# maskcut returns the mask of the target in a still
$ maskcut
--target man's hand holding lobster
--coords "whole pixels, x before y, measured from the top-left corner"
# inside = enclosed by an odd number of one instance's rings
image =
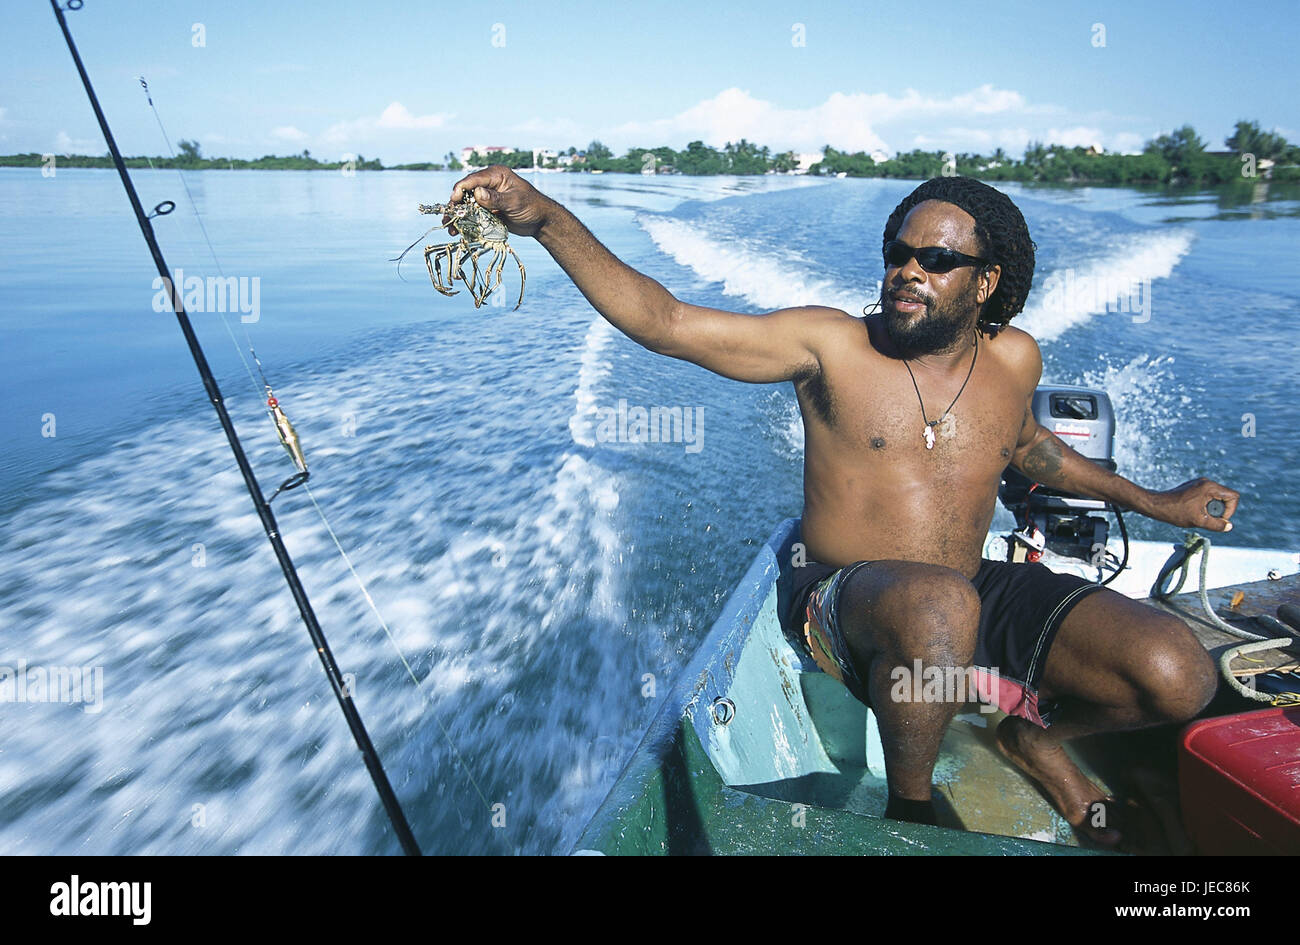
[[[496,214],[512,235],[536,237],[546,220],[547,215],[556,204],[509,168],[501,165],[494,165],[471,173],[454,185],[449,203],[454,204],[461,202],[466,194],[472,193],[478,205]],[[457,231],[449,215],[443,215],[443,224],[450,224],[448,232],[454,235]]]

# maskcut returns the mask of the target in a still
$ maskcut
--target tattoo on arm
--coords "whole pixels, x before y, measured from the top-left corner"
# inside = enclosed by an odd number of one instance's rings
[[[1022,471],[1036,481],[1046,484],[1053,484],[1060,475],[1063,458],[1062,446],[1056,438],[1050,437],[1043,440],[1026,453],[1020,464]]]

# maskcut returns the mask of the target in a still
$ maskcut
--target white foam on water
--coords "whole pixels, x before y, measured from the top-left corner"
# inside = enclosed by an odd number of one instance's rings
[[[1111,238],[1119,245],[1105,255],[1075,267],[1061,267],[1039,276],[1026,308],[1014,323],[1042,343],[1054,340],[1071,328],[1096,316],[1145,320],[1151,316],[1151,282],[1168,278],[1191,247],[1194,237],[1192,230],[1180,228],[1136,233]]]
[[[457,361],[455,340],[387,351],[371,361],[278,387],[313,464],[312,488],[422,684],[413,686],[302,492],[284,493],[275,504],[281,531],[343,672],[354,674],[357,705],[419,834],[438,816],[487,819],[468,777],[509,799],[513,819],[563,833],[553,810],[587,811],[625,758],[587,752],[588,732],[628,726],[645,705],[595,681],[630,675],[624,597],[617,480],[557,418],[553,395],[576,370],[575,418],[608,374],[606,329],[592,324],[580,360],[560,359],[540,377],[523,369],[533,356],[513,342],[514,365],[483,343]],[[8,629],[0,664],[102,665],[105,706],[92,715],[77,705],[0,703],[0,722],[8,733],[0,757],[0,848],[17,853],[383,852],[392,849],[370,784],[213,417],[195,410],[48,479],[47,494],[0,527],[0,624]],[[258,409],[237,397],[228,400],[255,467],[271,481],[286,460]],[[466,407],[458,375],[500,370],[503,389]],[[534,698],[506,699],[524,676],[544,679]],[[537,777],[572,763],[587,767],[587,777]],[[536,449],[539,436],[556,442],[548,461]],[[339,434],[339,417],[357,417],[354,433]],[[444,802],[418,810],[429,791]],[[437,821],[439,843],[456,845]],[[192,563],[200,542],[204,566]]]
[[[662,251],[706,280],[722,283],[724,294],[742,299],[753,307],[766,310],[809,305],[821,305],[841,308],[851,313],[858,313],[865,303],[874,299],[875,287],[866,293],[849,289],[832,277],[813,275],[814,265],[787,251],[778,252],[745,240],[718,236],[700,225],[668,217],[638,216],[638,222]]]
[[[1151,488],[1177,484],[1170,481],[1179,474],[1164,467],[1161,457],[1170,454],[1169,445],[1173,428],[1170,419],[1173,411],[1188,407],[1192,399],[1185,393],[1178,394],[1178,404],[1170,404],[1170,391],[1175,389],[1172,365],[1174,357],[1143,354],[1119,364],[1106,363],[1094,370],[1084,371],[1081,385],[1106,391],[1111,399],[1116,418],[1114,457],[1120,475]]]
[[[774,392],[768,402],[765,411],[768,417],[769,428],[776,432],[778,450],[791,458],[802,460],[805,446],[805,431],[801,413],[797,401],[783,391],[779,393]]]
[[[587,332],[583,351],[581,355],[578,382],[575,392],[575,410],[569,421],[570,432],[575,443],[589,447],[595,447],[594,425],[596,410],[596,387],[608,375],[612,365],[604,355],[615,330],[604,318],[597,317],[592,323]]]

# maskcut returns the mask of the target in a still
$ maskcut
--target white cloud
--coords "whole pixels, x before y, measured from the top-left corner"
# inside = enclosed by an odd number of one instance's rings
[[[271,136],[278,140],[297,143],[307,139],[307,134],[296,127],[291,125],[275,127],[271,132]]]
[[[984,85],[951,98],[934,98],[910,89],[897,96],[884,93],[832,93],[823,103],[807,108],[783,108],[733,87],[670,118],[641,122],[628,122],[614,129],[611,135],[619,140],[683,143],[695,137],[715,146],[745,138],[781,149],[814,150],[828,143],[841,150],[893,150],[881,126],[967,119],[972,115],[989,116],[1044,114],[1056,111],[1050,107],[1030,105],[1019,92]]]
[[[1045,143],[1057,144],[1067,147],[1088,147],[1101,144],[1104,135],[1099,128],[1076,126],[1067,128],[1051,128],[1045,134],[1043,139]]]
[[[414,130],[421,130],[441,127],[449,116],[442,114],[423,116],[415,116],[403,105],[398,102],[392,102],[381,114],[377,123],[378,127],[391,129]]]
[[[906,151],[914,148],[925,150],[952,150],[954,139],[965,141],[966,145],[956,148],[956,152],[973,151],[986,153],[1001,147],[1005,150],[1019,152],[1027,141],[1033,137],[1025,127],[1016,127],[1000,129],[955,126],[934,132],[919,132],[904,140],[898,142],[897,150]]]
[[[102,141],[95,139],[75,139],[68,135],[66,131],[60,130],[55,138],[54,153],[65,155],[77,154],[86,155],[97,155],[105,153],[108,149]]]
[[[425,132],[441,128],[454,116],[448,112],[421,116],[413,114],[401,102],[392,102],[376,117],[365,117],[337,122],[329,127],[321,137],[324,142],[331,145],[352,145],[368,152],[378,147],[391,148],[394,144],[407,147],[421,142],[420,137],[412,137],[409,132]]]
[[[1108,136],[1107,143],[1108,150],[1125,154],[1136,154],[1141,153],[1146,143],[1152,136],[1146,136],[1131,132],[1121,132]]]
[[[897,152],[914,149],[988,152],[1000,147],[1018,157],[1030,140],[1077,146],[1101,145],[1109,150],[1139,150],[1145,138],[1133,132],[1108,130],[1096,124],[1070,120],[1069,111],[1057,105],[1032,103],[1019,91],[986,85],[949,97],[927,95],[910,88],[896,95],[886,93],[834,92],[824,102],[804,108],[784,108],[733,86],[669,118],[623,123],[601,138],[615,148],[664,143],[679,147],[697,138],[715,147],[744,138],[781,150],[816,151],[827,143],[840,150]]]
[[[749,92],[732,87],[669,118],[624,123],[612,130],[608,137],[621,144],[669,144],[680,148],[690,140],[699,139],[712,146],[746,139],[782,149],[810,150],[829,142],[837,142],[836,146],[853,150],[868,150],[884,146],[884,142],[871,128],[862,102],[836,92],[824,104],[808,109],[783,109],[769,102],[754,98]]]
[[[1097,126],[1041,127],[1033,128],[1018,125],[1004,128],[984,128],[956,126],[944,129],[940,134],[917,133],[906,146],[926,150],[952,149],[987,154],[999,147],[1018,159],[1030,141],[1069,147],[1082,147],[1099,146],[1108,152],[1139,153],[1147,139],[1139,134],[1131,132],[1107,132]],[[956,148],[953,141],[965,142]]]

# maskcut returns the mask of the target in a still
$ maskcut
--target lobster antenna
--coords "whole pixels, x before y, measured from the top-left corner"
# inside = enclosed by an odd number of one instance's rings
[[[403,258],[429,234],[435,230],[440,228],[440,226],[435,226],[427,230],[398,255],[400,256],[387,260],[393,261],[398,263],[397,270],[398,276],[402,281],[406,281],[401,275],[400,265]]]

